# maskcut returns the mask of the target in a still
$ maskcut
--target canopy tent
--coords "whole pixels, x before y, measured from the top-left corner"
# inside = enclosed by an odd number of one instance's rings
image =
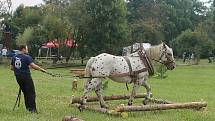
[[[77,43],[76,45],[75,40],[71,39],[65,39],[63,43],[58,43],[60,42],[56,39],[54,40],[50,40],[46,43],[42,44],[41,48],[39,50],[38,57],[42,56],[41,55],[41,49],[47,49],[46,56],[46,58],[49,57],[53,56],[51,55],[52,53],[52,49],[59,49],[59,46],[62,45],[66,46],[70,48],[74,48],[77,47]],[[59,50],[58,51],[59,53]]]
[[[59,46],[59,42],[56,40],[52,41],[50,41],[41,45],[43,46],[40,48],[58,48]]]
[[[73,48],[77,46],[75,40],[71,39],[65,39],[64,44],[65,45],[68,47]]]

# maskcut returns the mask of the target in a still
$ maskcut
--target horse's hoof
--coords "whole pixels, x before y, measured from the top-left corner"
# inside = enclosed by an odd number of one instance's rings
[[[108,109],[108,106],[104,105],[101,105],[101,108]]]
[[[79,111],[82,112],[83,112],[84,108],[84,105],[79,105],[81,106],[78,106]]]
[[[149,100],[143,100],[143,104],[146,105],[147,105],[148,101]]]
[[[128,102],[128,106],[132,106],[132,103],[130,102]]]
[[[150,98],[154,97],[153,96],[152,92],[151,94],[150,92]]]

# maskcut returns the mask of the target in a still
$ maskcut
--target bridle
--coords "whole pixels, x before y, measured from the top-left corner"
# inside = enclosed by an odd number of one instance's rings
[[[151,59],[166,66],[169,64],[176,62],[175,61],[170,59],[167,55],[166,53],[167,49],[165,49],[162,53],[159,59],[157,60],[155,59]],[[140,44],[140,48],[135,51],[145,51],[143,46]],[[168,61],[162,62],[162,59],[164,55],[166,56],[167,60]],[[161,51],[162,51],[162,50],[161,49]]]
[[[160,60],[152,59],[153,60],[166,66],[167,66],[168,64],[175,63],[175,61],[170,59],[167,55],[166,53],[167,49],[164,50],[166,51],[163,51],[159,59]],[[167,60],[168,61],[162,62],[162,59],[164,55],[166,56]]]
[[[166,48],[162,53],[159,59],[158,60],[154,59],[152,59],[152,60],[162,64],[166,66],[169,64],[174,63],[175,63],[175,61],[170,59],[167,54],[166,52],[167,50]],[[139,43],[139,48],[134,51],[133,48],[133,44],[131,47],[131,51],[130,49],[131,53],[134,53],[140,51],[145,51],[145,50],[141,43]],[[163,62],[162,60],[163,56],[166,56],[167,60],[168,61]]]

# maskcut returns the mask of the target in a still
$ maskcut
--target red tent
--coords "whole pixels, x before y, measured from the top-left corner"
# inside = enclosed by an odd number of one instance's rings
[[[54,40],[50,41],[46,43],[45,42],[42,46],[42,48],[58,48],[59,46],[59,44],[57,40]]]
[[[66,39],[64,42],[65,45],[71,48],[77,46],[74,44],[76,44],[74,40],[72,39]]]

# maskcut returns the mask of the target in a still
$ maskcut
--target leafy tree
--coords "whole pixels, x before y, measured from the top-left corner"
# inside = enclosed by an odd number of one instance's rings
[[[125,18],[127,13],[126,9],[125,2],[124,0],[95,0],[87,0],[89,1],[84,1],[85,12],[87,16],[85,22],[87,22],[85,27],[86,27],[83,31],[84,35],[85,33],[84,39],[83,39],[86,44],[86,45],[90,50],[92,54],[96,54],[104,52],[112,53],[113,54],[117,54],[123,45],[125,43],[128,41],[127,34],[127,23]],[[99,44],[94,44],[97,43]]]
[[[175,47],[177,52],[182,54],[184,52],[195,53],[199,59],[201,55],[202,58],[209,57],[210,54],[211,56],[212,51],[214,46],[212,41],[208,39],[207,34],[199,32],[200,31],[192,31],[189,29],[188,29],[178,36],[175,41]]]
[[[153,44],[159,43],[161,41],[159,40],[163,40],[167,43],[168,43],[175,38],[183,31],[190,29],[195,30],[195,27],[202,21],[206,19],[206,12],[207,8],[205,7],[203,3],[197,0],[129,0],[128,4],[127,4],[129,12],[129,16],[128,17],[129,23],[131,30],[131,34],[133,41],[151,42]],[[144,23],[150,27],[144,26],[143,22]],[[159,36],[155,38],[151,36]],[[148,33],[153,33],[150,35],[146,33]]]
[[[161,41],[162,40],[164,40],[164,37],[162,31],[163,31],[162,24],[161,24],[159,16],[160,12],[160,7],[157,1],[151,0],[130,0],[127,5],[129,12],[128,18],[130,29],[131,27],[131,37],[133,42],[151,42],[149,43],[155,44]]]
[[[20,45],[27,44],[27,40],[28,41],[33,39],[33,29],[29,27],[27,28],[26,28],[24,32],[22,33],[24,34],[18,34],[17,37],[16,41],[17,45]]]

